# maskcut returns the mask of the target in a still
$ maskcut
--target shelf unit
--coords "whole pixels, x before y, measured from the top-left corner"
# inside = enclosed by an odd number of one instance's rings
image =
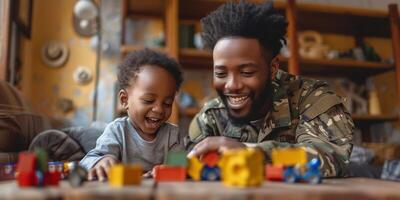
[[[280,57],[282,68],[292,74],[309,75],[326,75],[338,77],[342,77],[362,79],[385,72],[395,70],[396,72],[397,90],[396,94],[400,94],[400,52],[399,17],[397,5],[394,4],[390,5],[388,11],[366,9],[307,3],[296,3],[295,0],[288,0],[286,1],[274,1],[274,7],[287,18],[289,22],[288,33],[288,38],[290,45],[290,58]],[[178,32],[180,20],[189,20],[198,21],[210,12],[228,0],[154,0],[150,1],[132,0],[124,0],[123,6],[124,20],[131,15],[146,17],[156,17],[165,19],[166,47],[160,49],[179,59],[184,69],[197,69],[212,70],[212,56],[210,52],[202,50],[186,48],[179,48]],[[304,59],[299,57],[299,47],[297,39],[297,32],[300,30],[316,30],[322,33],[329,33],[351,35],[358,39],[364,37],[379,37],[390,38],[392,42],[394,64],[348,60],[328,60],[324,59],[318,60]],[[378,123],[388,121],[398,121],[398,115],[394,114],[383,114],[378,116],[368,115],[352,115],[357,124],[365,124]],[[126,53],[139,47],[124,45],[124,40],[122,36],[122,43],[121,52]],[[190,109],[182,113],[186,116],[193,116],[197,110]],[[251,0],[250,2],[260,3],[265,1],[259,0]],[[400,96],[397,104],[400,106]]]

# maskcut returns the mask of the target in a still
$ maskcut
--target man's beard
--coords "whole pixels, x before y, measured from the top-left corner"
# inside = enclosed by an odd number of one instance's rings
[[[258,97],[258,99],[255,95],[255,93],[251,93],[249,97],[250,98],[254,101],[251,106],[250,112],[245,116],[241,117],[237,117],[233,115],[230,111],[226,96],[222,92],[218,91],[217,92],[220,98],[224,104],[227,109],[227,112],[229,119],[233,124],[238,125],[243,125],[253,120],[259,119],[260,118],[267,113],[266,111],[270,110],[272,106],[272,86],[271,81],[269,78],[266,83],[264,88]]]

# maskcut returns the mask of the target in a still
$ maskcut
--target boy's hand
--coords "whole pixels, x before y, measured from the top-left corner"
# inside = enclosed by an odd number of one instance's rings
[[[157,166],[154,166],[152,170],[147,172],[144,174],[143,173],[143,178],[154,178],[155,176],[155,168],[160,165],[155,165]]]
[[[88,179],[89,181],[94,180],[94,177],[97,177],[99,181],[105,181],[107,177],[111,166],[115,165],[118,161],[117,159],[111,156],[106,156],[96,163],[94,167],[93,168],[89,170],[88,177]]]

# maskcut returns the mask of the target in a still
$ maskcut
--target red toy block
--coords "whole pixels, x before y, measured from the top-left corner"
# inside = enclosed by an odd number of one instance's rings
[[[18,185],[22,187],[31,186],[35,186],[37,182],[36,173],[35,168],[36,170],[36,156],[34,153],[26,152],[23,152],[19,153],[19,158],[17,166],[17,171],[18,175],[17,179]]]
[[[17,172],[20,173],[29,173],[33,172],[34,173],[36,169],[36,156],[34,153],[28,152],[21,152],[20,154],[19,152],[19,157],[17,167]]]
[[[61,178],[61,173],[57,171],[53,171],[55,172],[46,172],[45,174],[44,181],[45,185],[56,186],[58,186],[59,182]]]
[[[275,181],[283,181],[284,177],[283,175],[284,171],[284,167],[282,166],[275,166],[267,164],[265,168],[265,178],[266,180]]]
[[[154,168],[155,171],[154,176],[155,181],[158,182],[178,181],[185,181],[186,179],[186,168],[184,167],[174,167],[162,165],[159,165]]]
[[[204,154],[202,158],[202,162],[206,164],[207,166],[211,167],[215,167],[219,161],[220,160],[220,156],[217,151],[210,151],[205,154]]]
[[[35,171],[31,171],[33,172],[22,172],[18,173],[17,181],[19,186],[22,187],[24,187],[35,186],[37,182],[36,177]]]

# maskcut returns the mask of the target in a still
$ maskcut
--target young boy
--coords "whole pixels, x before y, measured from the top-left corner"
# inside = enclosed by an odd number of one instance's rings
[[[96,176],[100,182],[106,179],[110,167],[118,162],[127,163],[140,163],[143,167],[144,171],[151,171],[154,166],[162,163],[166,152],[170,150],[184,150],[183,140],[184,136],[179,134],[178,127],[165,121],[170,117],[175,96],[182,82],[182,75],[179,64],[173,59],[162,53],[156,52],[148,49],[144,49],[132,53],[127,56],[124,61],[119,67],[118,80],[120,86],[119,99],[128,116],[116,119],[106,127],[105,131],[97,140],[96,147],[92,150],[81,160],[81,164],[89,170],[88,180],[92,180]]]

